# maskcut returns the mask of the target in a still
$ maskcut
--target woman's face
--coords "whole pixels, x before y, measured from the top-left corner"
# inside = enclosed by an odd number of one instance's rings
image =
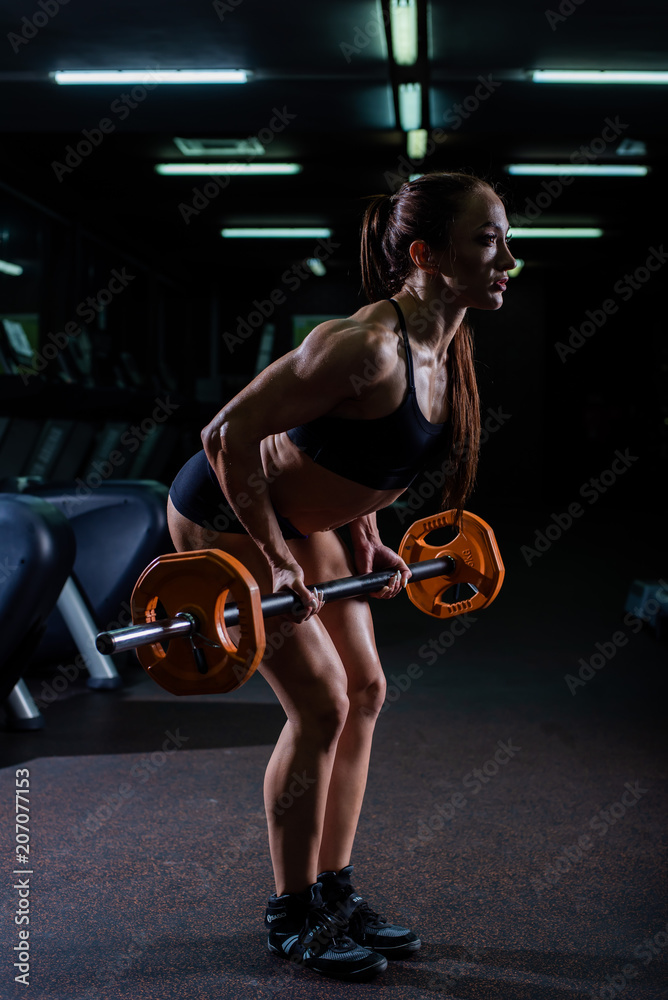
[[[438,257],[442,276],[452,295],[451,301],[458,306],[492,310],[501,308],[508,273],[517,263],[507,247],[506,236],[509,227],[503,203],[491,190],[484,188],[469,196],[463,212],[452,225],[452,247]]]

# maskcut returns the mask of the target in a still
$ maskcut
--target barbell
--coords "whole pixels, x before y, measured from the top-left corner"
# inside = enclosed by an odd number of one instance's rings
[[[138,580],[131,597],[132,626],[99,634],[96,639],[97,650],[106,655],[135,649],[143,667],[160,686],[176,695],[224,693],[237,689],[250,678],[263,658],[267,646],[263,619],[278,615],[297,614],[305,609],[295,593],[288,591],[261,596],[255,579],[239,560],[217,548],[162,555],[149,564]],[[505,571],[493,531],[483,519],[469,512],[463,512],[456,536],[445,545],[428,545],[427,536],[438,528],[456,525],[456,509],[416,521],[404,536],[398,553],[412,572],[406,590],[411,602],[430,616],[446,618],[483,608],[493,601],[501,588]],[[378,591],[392,578],[397,568],[315,584],[308,589],[322,591],[324,603]],[[454,585],[465,583],[474,589],[471,597],[447,603],[443,596]],[[227,630],[238,625],[239,637],[235,642]],[[156,619],[159,604],[168,617]]]

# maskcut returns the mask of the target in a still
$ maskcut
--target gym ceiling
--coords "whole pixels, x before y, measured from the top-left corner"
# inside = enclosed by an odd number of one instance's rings
[[[1,11],[0,104],[0,183],[146,260],[162,273],[181,280],[211,279],[223,268],[260,268],[267,253],[278,267],[295,259],[292,241],[236,241],[233,247],[219,235],[223,226],[328,226],[343,248],[334,266],[352,266],[364,195],[390,190],[409,173],[433,169],[464,169],[493,179],[509,197],[509,209],[521,215],[543,190],[540,226],[600,226],[610,238],[637,233],[645,225],[656,239],[656,221],[666,206],[660,180],[666,156],[666,86],[533,83],[535,69],[667,70],[668,7],[664,2],[593,0],[523,0],[465,3],[418,0],[418,59],[411,67],[395,64],[389,27],[389,0],[308,0],[195,0],[4,0]],[[131,85],[57,86],[48,75],[54,71],[82,69],[222,69],[250,70],[248,83],[235,85],[160,85],[146,90],[133,106],[121,102]],[[195,214],[185,211],[210,178],[161,176],[154,169],[160,163],[221,161],[299,163],[302,172],[291,176],[234,177]],[[582,162],[649,166],[645,178],[578,177],[551,197],[544,185],[554,178],[509,176],[504,167],[513,163],[569,163],[582,147],[591,152]],[[408,158],[406,132],[400,127],[398,94],[401,83],[421,84],[420,125],[439,137],[422,161]],[[254,154],[186,156],[174,139],[256,140]],[[531,240],[512,249],[538,266],[552,266],[559,259],[554,240]],[[107,120],[106,132],[73,169],[62,170],[68,146],[76,147]],[[570,241],[568,259],[604,257],[603,240]],[[20,234],[13,249],[20,258]]]

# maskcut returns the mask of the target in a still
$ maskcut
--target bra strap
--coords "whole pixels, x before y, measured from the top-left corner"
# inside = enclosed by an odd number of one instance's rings
[[[387,300],[391,302],[397,312],[403,336],[406,356],[408,383],[408,387],[411,392],[415,391],[412,355],[403,312],[397,302],[392,298]]]

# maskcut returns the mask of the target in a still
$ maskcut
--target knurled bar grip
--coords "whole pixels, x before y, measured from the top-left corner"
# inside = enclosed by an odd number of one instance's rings
[[[173,618],[101,633],[95,638],[98,651],[107,655],[128,651],[143,645],[165,641],[175,637],[196,635],[198,625],[194,615],[180,614]],[[397,569],[391,569],[358,576],[348,577],[311,586],[309,589],[322,591],[325,603],[375,592],[390,581]],[[296,594],[285,591],[261,597],[262,617],[266,618],[280,614],[299,613],[305,609]],[[410,564],[411,579],[416,581],[452,574],[456,564],[452,557],[445,557]],[[229,604],[224,611],[224,623],[229,628],[239,623],[239,610],[237,604]]]

